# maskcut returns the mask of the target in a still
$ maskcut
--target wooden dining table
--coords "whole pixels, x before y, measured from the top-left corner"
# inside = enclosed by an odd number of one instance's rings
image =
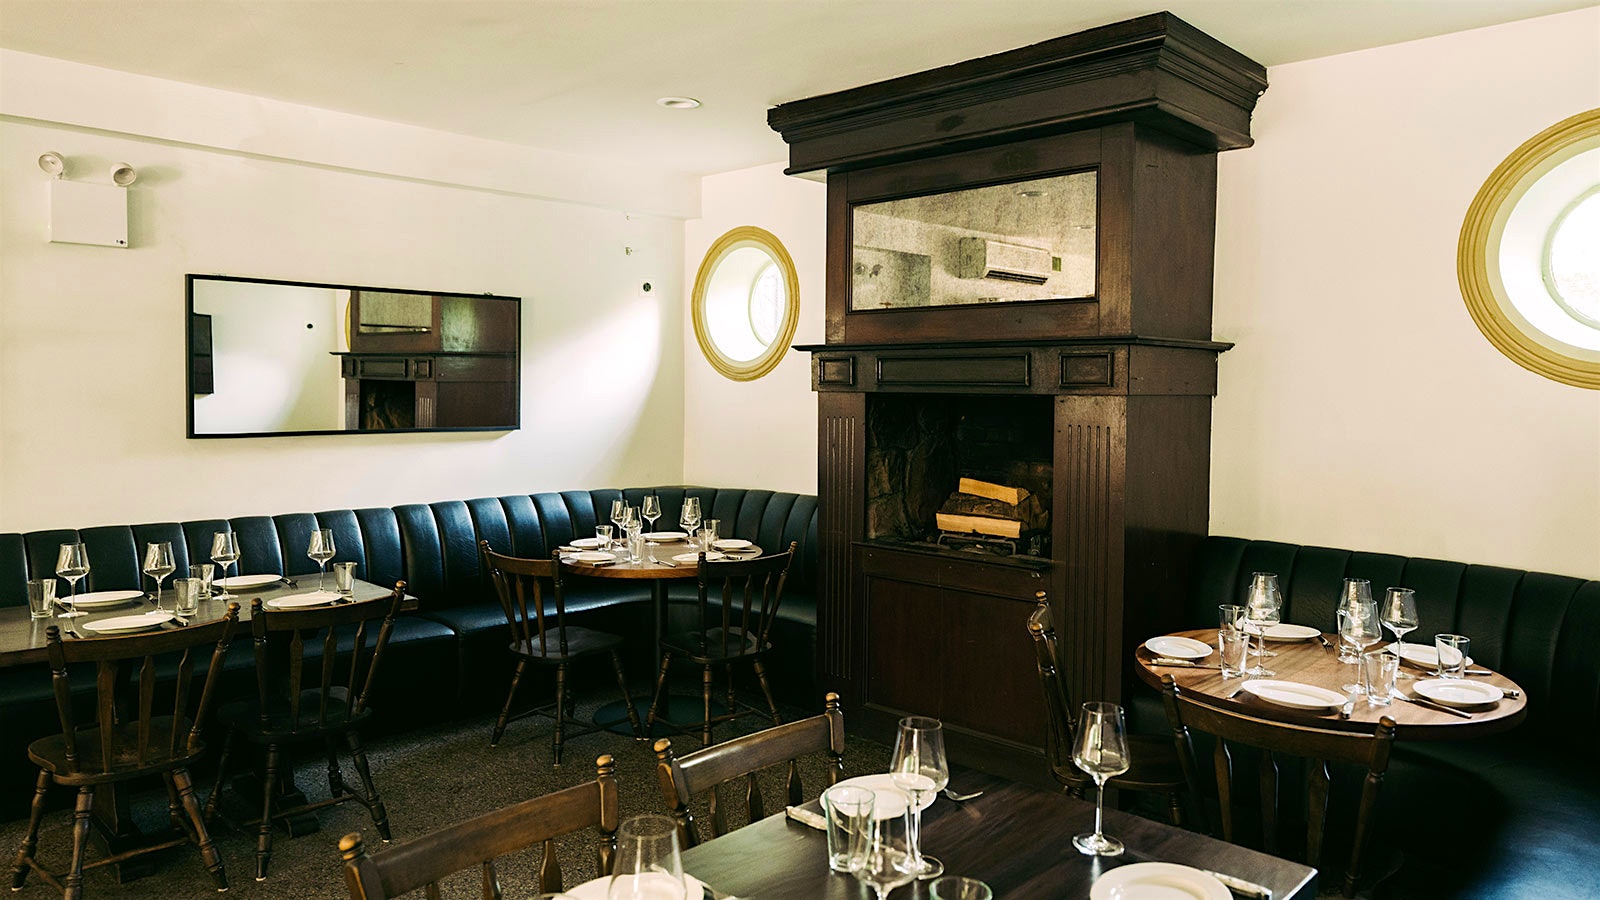
[[[1237,688],[1253,676],[1223,678],[1219,669],[1157,665],[1151,649],[1141,645],[1135,655],[1137,676],[1160,692],[1162,675],[1173,675],[1181,692],[1191,700],[1254,718],[1339,731],[1372,732],[1384,715],[1397,722],[1397,740],[1449,740],[1504,732],[1521,722],[1526,714],[1527,696],[1515,682],[1497,672],[1468,678],[1514,692],[1491,706],[1465,709],[1465,717],[1398,699],[1385,706],[1375,706],[1358,696],[1349,719],[1341,718],[1337,709],[1309,710],[1281,706]],[[1345,695],[1344,685],[1354,683],[1357,673],[1355,664],[1338,662],[1337,635],[1323,635],[1330,647],[1315,639],[1294,642],[1266,641],[1266,646],[1277,654],[1261,662],[1275,674],[1262,677],[1317,686]],[[1181,631],[1173,634],[1208,644],[1214,653],[1194,662],[1216,666],[1216,628]],[[1413,698],[1416,680],[1432,677],[1430,673],[1402,663],[1396,691]],[[1483,665],[1475,663],[1470,668],[1483,669]],[[1369,653],[1386,645],[1367,648]]]
[[[959,803],[941,796],[923,813],[922,848],[944,862],[946,874],[969,876],[984,881],[1001,900],[1053,900],[1088,897],[1096,879],[1117,867],[1144,862],[1176,863],[1241,878],[1269,888],[1275,900],[1308,900],[1316,896],[1316,869],[1162,823],[1107,808],[1104,832],[1122,840],[1127,849],[1120,857],[1098,858],[1081,855],[1071,844],[1073,835],[1093,831],[1094,804],[984,774],[966,771],[952,776],[952,786],[964,793],[982,791],[982,795]],[[862,900],[870,893],[851,876],[829,871],[824,833],[778,813],[683,852],[683,870],[706,884],[716,895],[765,900]],[[910,900],[929,897],[926,881],[894,889],[889,900]],[[814,799],[806,807],[821,814]]]

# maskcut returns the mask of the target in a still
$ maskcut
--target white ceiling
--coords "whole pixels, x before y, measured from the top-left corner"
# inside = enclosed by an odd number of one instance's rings
[[[764,123],[770,106],[1021,46],[1166,8],[1261,63],[1270,66],[1596,5],[1594,0],[1170,0],[1163,6],[1128,0],[0,0],[0,47],[448,131],[585,155],[648,161],[658,167],[706,174],[786,159],[784,143]],[[672,112],[653,102],[664,95],[687,95],[705,102],[700,110]]]

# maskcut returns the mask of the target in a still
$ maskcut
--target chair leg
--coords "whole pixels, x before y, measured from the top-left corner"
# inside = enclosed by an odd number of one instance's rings
[[[661,665],[651,703],[647,715],[645,726],[647,736],[653,732],[653,728],[658,716],[658,711],[667,681],[671,660],[671,653],[667,652],[663,654]]]
[[[52,780],[48,771],[41,769],[32,803],[28,828],[23,840],[12,874],[12,891],[20,890],[24,885],[25,880],[30,869],[29,862],[36,852],[38,836],[47,792]]]
[[[638,715],[632,703],[621,661],[620,655],[617,650],[613,649],[610,654],[613,667],[625,705],[630,724],[636,740],[643,741],[646,737]]]
[[[94,797],[94,787],[84,786],[80,790],[77,798],[74,819],[73,846],[71,863],[65,881],[64,900],[81,900],[83,893],[83,874],[84,860],[90,828],[90,818]]]
[[[713,678],[713,671],[711,665],[705,665],[703,673],[703,710],[702,747],[709,747],[712,742],[712,724],[711,701]]]
[[[1174,790],[1168,794],[1169,808],[1170,817],[1173,825],[1182,828],[1185,824],[1184,819],[1183,806],[1180,798],[1182,792]]]
[[[506,699],[493,731],[491,739],[491,747],[497,746],[508,725],[513,702],[528,662],[525,658],[518,657]]]
[[[235,738],[235,731],[229,729],[225,738],[218,762],[217,776],[212,790],[206,802],[204,809],[204,817],[207,822],[214,821],[217,812],[227,773],[227,767],[234,744]]]
[[[758,658],[753,661],[753,666],[758,682],[767,704],[774,726],[782,724],[781,717],[777,709],[762,660]]]
[[[263,784],[263,797],[262,814],[258,829],[258,844],[256,856],[256,881],[265,880],[272,847],[272,808],[282,749],[276,744],[271,744],[268,749]]]
[[[370,769],[366,755],[357,732],[353,730],[346,733],[346,737],[357,773],[361,781],[366,797],[364,802],[383,841],[388,843],[392,837],[385,807],[372,779]]]
[[[553,739],[553,765],[558,768],[562,762],[565,723],[568,717],[566,690],[566,676],[567,664],[563,662],[557,665],[555,675],[556,679],[555,720]]]
[[[195,793],[191,777],[186,769],[180,768],[170,772],[170,781],[191,824],[203,863],[211,874],[218,891],[226,891],[229,887],[222,858],[207,829],[202,810]]]
[[[328,781],[331,797],[340,797],[350,792],[343,779],[338,760],[338,748],[332,735],[327,735],[325,742],[325,748],[328,766]]]

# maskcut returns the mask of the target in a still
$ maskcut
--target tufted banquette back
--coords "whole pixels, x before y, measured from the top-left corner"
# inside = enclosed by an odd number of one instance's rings
[[[1213,536],[1204,541],[1195,568],[1195,588],[1189,594],[1188,622],[1215,622],[1217,604],[1241,601],[1252,572],[1276,572],[1284,595],[1283,621],[1334,631],[1336,605],[1345,577],[1369,579],[1375,598],[1392,585],[1415,589],[1421,625],[1411,638],[1430,642],[1433,633],[1452,632],[1469,636],[1471,657],[1519,682],[1530,696],[1528,725],[1556,730],[1575,737],[1600,735],[1600,610],[1600,581],[1449,561]]]

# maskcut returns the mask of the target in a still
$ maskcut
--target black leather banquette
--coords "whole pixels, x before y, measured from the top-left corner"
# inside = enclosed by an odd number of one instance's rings
[[[1277,572],[1284,595],[1283,621],[1335,631],[1335,607],[1345,577],[1369,579],[1375,596],[1391,585],[1415,589],[1421,624],[1410,639],[1428,642],[1434,633],[1453,632],[1469,636],[1471,658],[1512,678],[1528,692],[1528,716],[1521,726],[1498,736],[1450,741],[1397,741],[1381,799],[1381,830],[1373,847],[1404,846],[1406,859],[1395,884],[1402,896],[1496,900],[1600,897],[1600,599],[1600,581],[1457,562],[1213,536],[1202,544],[1185,618],[1192,623],[1216,622],[1218,604],[1242,601],[1251,572]],[[1149,691],[1134,700],[1141,730],[1162,727],[1164,717]]]
[[[533,494],[362,509],[0,534],[0,606],[25,606],[27,578],[52,576],[59,544],[80,539],[87,544],[92,568],[80,591],[149,588],[139,571],[142,547],[149,541],[171,541],[178,570],[208,560],[212,534],[230,528],[239,535],[242,573],[293,575],[304,586],[318,568],[303,552],[314,528],[334,529],[339,561],[356,562],[358,578],[386,586],[403,579],[420,608],[398,621],[388,650],[376,708],[385,727],[406,727],[409,723],[495,707],[503,699],[511,664],[506,621],[480,568],[478,542],[485,539],[498,553],[545,558],[552,547],[592,534],[616,498],[638,505],[648,493],[660,495],[663,514],[658,530],[675,529],[684,497],[700,497],[705,517],[721,519],[721,535],[747,538],[774,552],[798,542],[773,639],[778,651],[773,682],[787,697],[814,698],[816,500],[814,496],[750,489],[668,486]],[[33,774],[24,751],[29,741],[58,729],[47,669],[43,665],[0,668],[0,798],[17,797],[17,803],[0,805],[0,819],[23,815]],[[638,580],[569,578],[566,608],[587,617],[604,617],[635,634],[641,662],[631,674],[644,683],[653,673],[643,657],[649,650],[648,582]],[[252,655],[241,648],[228,656],[228,671],[241,674],[253,665]],[[691,579],[671,589],[674,597],[694,590]]]

